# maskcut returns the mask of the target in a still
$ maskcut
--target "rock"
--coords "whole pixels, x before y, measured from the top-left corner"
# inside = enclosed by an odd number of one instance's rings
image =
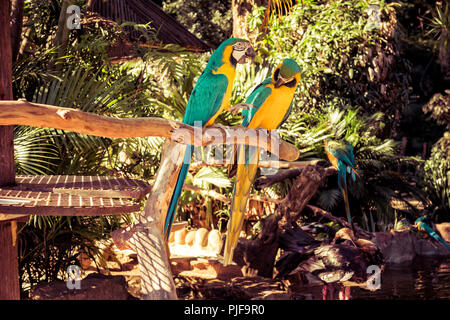
[[[201,228],[197,230],[195,234],[194,242],[193,246],[199,248],[203,247],[207,245],[208,234],[208,230],[205,228]]]
[[[417,255],[430,256],[446,256],[450,255],[450,250],[449,250],[441,243],[440,242],[429,239],[417,239],[416,242],[415,246],[416,252]]]
[[[410,229],[403,229],[398,231],[392,230],[389,232],[375,232],[373,241],[380,249],[384,257],[385,263],[390,264],[388,263],[396,264],[410,262],[413,260],[416,255],[429,256],[446,256],[450,255],[450,251],[443,245],[429,238],[426,239],[418,237],[424,237],[416,234]],[[446,232],[448,226],[442,224],[438,227],[443,230],[443,234],[447,235]]]
[[[188,231],[184,228],[181,229],[174,232],[174,240],[175,244],[181,245],[185,244],[185,239],[187,232]]]
[[[238,277],[242,276],[241,266],[234,265],[224,266],[221,262],[214,258],[208,259],[204,258],[182,257],[177,258],[171,258],[171,265],[172,271],[174,275],[178,275],[184,277],[194,277],[204,279],[216,279],[229,280],[234,277]]]
[[[196,231],[194,230],[190,230],[187,234],[185,238],[185,244],[189,246],[191,246],[195,243],[194,242]]]
[[[207,251],[208,250],[215,254],[219,254],[221,250],[223,242],[219,231],[215,229],[216,230],[211,230],[208,235]]]
[[[410,229],[397,231],[393,230],[389,232],[375,232],[373,241],[380,249],[384,257],[385,263],[389,263],[396,264],[402,263],[409,262],[413,260],[416,254],[415,247],[415,236]]]
[[[444,222],[446,223],[435,224],[437,230],[441,236],[446,242],[450,242],[450,222]]]
[[[196,258],[193,257],[172,257],[170,258],[170,262],[171,270],[173,275],[177,275],[182,272],[186,270],[191,270],[191,266],[190,262]]]
[[[106,276],[98,273],[94,274],[90,274],[80,282],[80,289],[75,289],[69,290],[65,281],[56,281],[48,283],[41,283],[34,287],[31,292],[30,297],[33,300],[132,300],[136,299],[127,291],[127,282],[123,276]]]
[[[281,281],[257,276],[255,277],[240,277],[232,279],[231,284],[233,287],[238,288],[246,293],[247,295],[251,297],[250,300],[289,300],[291,297],[287,290]]]
[[[291,295],[281,282],[276,280],[260,277],[241,277],[235,278],[230,281],[226,281],[217,279],[196,279],[180,276],[175,279],[177,293],[180,299],[186,299],[229,300],[286,300],[291,299]]]

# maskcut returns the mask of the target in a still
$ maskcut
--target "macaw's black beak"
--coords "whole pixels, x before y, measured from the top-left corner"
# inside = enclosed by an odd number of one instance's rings
[[[252,62],[254,61],[255,57],[255,52],[252,46],[250,46],[246,49],[245,56],[251,58]]]
[[[279,77],[276,81],[274,85],[274,88],[278,88],[285,83],[285,80],[281,77]]]
[[[236,63],[243,64],[247,63],[247,59],[250,58],[252,63],[253,63],[255,56],[255,52],[252,46],[250,44],[249,46],[245,51],[241,58]]]

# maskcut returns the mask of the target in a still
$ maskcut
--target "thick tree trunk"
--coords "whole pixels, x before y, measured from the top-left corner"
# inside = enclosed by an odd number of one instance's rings
[[[17,251],[15,243],[16,229],[16,222],[0,222],[0,299],[12,300],[15,299],[20,299]],[[0,0],[0,40],[0,100],[8,100],[12,99],[12,63],[11,38],[9,25],[9,4],[9,0]],[[0,126],[0,186],[5,185],[14,184],[15,180],[14,163],[13,134],[13,126]]]
[[[92,11],[93,9],[94,3],[95,5],[96,0],[89,0],[87,1],[86,10]]]
[[[58,54],[60,57],[65,56],[67,44],[68,44],[70,31],[67,25],[67,20],[69,16],[67,12],[68,7],[73,4],[74,0],[64,0],[62,4],[58,23],[58,27],[55,38],[55,46],[58,47]]]
[[[184,156],[186,146],[169,141],[166,141],[163,148],[160,167],[157,173],[155,182],[149,197],[146,203],[144,211],[138,219],[138,223],[130,227],[113,232],[113,239],[118,247],[130,247],[137,251],[141,279],[142,293],[143,299],[150,300],[170,300],[177,299],[176,291],[171,272],[169,261],[170,255],[163,236],[163,222],[165,218]]]
[[[24,4],[24,0],[12,0],[11,5],[11,19],[10,23],[11,27],[11,36],[12,56],[12,60],[15,61],[19,52],[21,41],[22,28],[23,24]]]
[[[253,9],[253,5],[262,6],[267,6],[268,0],[233,0],[232,3],[233,28],[233,37],[241,38],[246,39],[250,39],[254,36],[249,30],[248,26],[247,21]]]

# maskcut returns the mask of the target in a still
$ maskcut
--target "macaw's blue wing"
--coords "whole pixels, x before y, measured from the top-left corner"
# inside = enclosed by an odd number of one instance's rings
[[[340,144],[334,143],[326,144],[326,151],[331,155],[327,155],[332,163],[333,163],[332,159],[335,159],[335,166],[337,167],[338,175],[338,185],[343,195],[348,222],[351,224],[351,216],[349,204],[347,184],[347,173],[352,172],[352,177],[355,182],[356,178],[356,172],[354,168],[353,146],[349,143],[345,141],[345,142]]]
[[[192,92],[188,102],[183,120],[183,123],[194,125],[198,122],[203,126],[219,112],[228,86],[228,80],[226,76],[222,74],[203,73],[199,78],[193,91]],[[194,149],[193,145],[187,145],[185,155],[169,205],[168,211],[166,215],[164,226],[164,232],[166,239],[168,239],[175,214],[177,206],[188,171],[191,160],[191,156]]]
[[[226,76],[222,74],[203,73],[199,78],[192,92],[188,102],[183,120],[182,122],[193,126],[195,121],[201,121],[203,126],[219,111],[223,101],[228,84],[228,80]]]
[[[349,163],[347,167],[347,171],[349,174],[351,173],[353,181],[356,181],[356,175],[354,158],[353,149],[353,145],[351,144],[347,141],[344,142],[345,145],[346,161],[350,162]]]
[[[255,114],[258,110],[272,93],[272,89],[265,86],[271,83],[271,79],[267,78],[253,90],[246,100],[245,103],[249,104],[254,106],[249,110],[244,110],[243,113],[244,119],[241,126],[247,127]]]

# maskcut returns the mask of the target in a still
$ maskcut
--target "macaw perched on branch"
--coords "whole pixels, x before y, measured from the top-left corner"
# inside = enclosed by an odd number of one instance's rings
[[[450,250],[450,247],[445,240],[436,233],[431,226],[430,226],[424,221],[428,218],[426,216],[422,216],[415,221],[415,225],[419,231],[421,231],[425,232],[435,239],[436,240],[442,243],[446,248]]]
[[[348,198],[347,181],[347,173],[351,174],[353,181],[357,180],[356,179],[356,174],[359,178],[359,176],[355,169],[353,150],[353,146],[349,142],[345,141],[341,142],[333,141],[324,141],[325,149],[326,153],[331,164],[337,169],[338,173],[338,185],[343,194],[345,205],[346,212],[349,224],[352,225]]]
[[[211,56],[209,61],[202,74],[198,79],[196,84],[190,96],[182,122],[189,125],[196,125],[200,122],[202,126],[211,126],[219,115],[223,109],[230,110],[230,98],[235,77],[236,65],[246,63],[249,58],[253,61],[255,54],[254,50],[249,41],[236,38],[230,38],[222,43]],[[164,232],[166,239],[168,239],[173,221],[177,205],[189,167],[194,146],[188,144],[183,162],[165,219]]]
[[[293,59],[285,59],[274,71],[271,77],[266,79],[254,89],[246,100],[242,114],[244,115],[242,126],[247,127],[252,129],[263,128],[267,130],[274,130],[278,128],[285,122],[288,117],[292,107],[292,101],[295,91],[300,79],[301,68]],[[254,146],[240,145],[237,148],[237,170],[235,179],[231,209],[230,219],[227,226],[227,234],[224,252],[224,265],[228,265],[232,263],[234,249],[237,244],[239,236],[243,226],[244,218],[248,197],[258,168],[259,148]]]

